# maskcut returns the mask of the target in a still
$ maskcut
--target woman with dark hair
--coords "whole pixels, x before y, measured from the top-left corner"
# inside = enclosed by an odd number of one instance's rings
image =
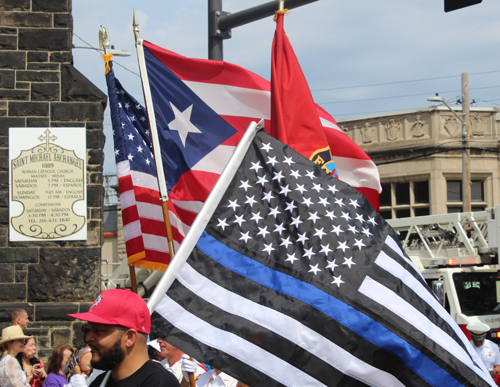
[[[47,368],[48,374],[43,387],[63,387],[68,384],[68,383],[64,375],[63,369],[73,352],[72,347],[65,345],[61,345],[56,347],[49,359]]]
[[[29,338],[26,342],[23,352],[21,352],[17,355],[17,359],[20,363],[21,367],[25,372],[29,383],[31,387],[40,387],[42,386],[47,375],[45,371],[43,362],[35,356],[36,350],[36,344],[34,338]]]
[[[0,386],[5,387],[30,387],[26,375],[16,359],[17,354],[23,351],[26,340],[33,336],[26,336],[19,325],[13,325],[2,330],[2,339],[0,342]]]

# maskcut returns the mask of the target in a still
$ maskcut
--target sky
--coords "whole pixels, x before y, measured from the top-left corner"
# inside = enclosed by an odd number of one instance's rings
[[[436,104],[427,101],[427,97],[438,93],[453,107],[461,95],[461,73],[469,73],[470,98],[476,107],[500,107],[500,2],[492,0],[451,12],[444,13],[444,0],[402,0],[354,1],[320,0],[292,10],[285,20],[285,30],[291,42],[316,102],[324,108],[337,120],[404,110],[424,108]],[[114,71],[124,88],[137,99],[143,102],[132,24],[134,8],[140,27],[140,35],[143,39],[187,57],[208,58],[208,27],[207,0],[148,0],[144,1],[118,0],[73,0],[74,35],[72,44],[77,47],[98,47],[98,33],[101,25],[105,25],[115,49],[130,51],[131,57],[114,57]],[[271,48],[275,25],[271,16],[232,30],[232,38],[224,41],[224,60],[246,68],[269,80],[271,69]],[[92,49],[73,48],[74,66],[107,95],[103,61],[98,52]],[[105,110],[104,131],[106,136],[104,173],[115,173],[112,131],[109,109]],[[264,0],[223,0],[223,10],[233,13],[268,2]]]

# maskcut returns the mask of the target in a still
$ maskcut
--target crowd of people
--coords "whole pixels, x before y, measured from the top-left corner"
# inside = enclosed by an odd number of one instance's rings
[[[248,387],[229,375],[207,365],[198,362],[160,337],[150,341],[151,319],[148,307],[142,298],[131,291],[120,289],[111,289],[100,294],[86,313],[72,314],[68,316],[87,322],[82,328],[85,335],[86,346],[75,351],[69,345],[61,345],[55,348],[46,365],[36,357],[36,344],[35,337],[24,334],[29,322],[28,313],[20,308],[12,313],[12,325],[3,329],[0,344],[0,387],[151,387]],[[478,322],[467,325],[472,339],[471,343],[493,379],[500,387],[500,353],[498,345],[485,338],[490,329],[488,325]],[[154,348],[152,357],[148,353],[148,347]]]
[[[20,308],[12,313],[12,325],[3,329],[0,344],[0,387],[141,387],[151,386],[166,387],[248,387],[220,370],[198,362],[160,337],[150,341],[151,321],[149,310],[143,299],[132,291],[121,289],[106,290],[99,295],[86,313],[72,314],[68,316],[87,322],[83,327],[86,346],[76,351],[68,345],[61,345],[55,348],[46,364],[36,357],[36,339],[24,333],[29,323],[28,313]],[[147,350],[154,347],[154,351]]]
[[[55,348],[46,365],[36,357],[36,344],[35,337],[24,334],[29,322],[28,312],[19,308],[12,313],[12,325],[3,329],[0,344],[0,387],[151,387],[248,387],[229,375],[207,365],[198,362],[160,337],[150,341],[151,321],[149,309],[142,298],[129,290],[119,289],[106,290],[99,295],[86,313],[70,314],[69,316],[87,322],[82,328],[85,335],[86,346],[75,351],[69,345],[61,345]],[[485,337],[490,330],[489,326],[478,321],[467,326],[472,339],[471,343],[493,379],[500,387],[500,352],[498,346]],[[152,358],[148,353],[148,346],[154,349]]]

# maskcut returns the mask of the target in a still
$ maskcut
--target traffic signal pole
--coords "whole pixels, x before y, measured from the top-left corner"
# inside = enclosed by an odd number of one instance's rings
[[[250,23],[275,14],[278,9],[279,4],[276,0],[234,13],[224,12],[222,9],[222,0],[208,0],[208,55],[209,59],[218,60],[223,60],[223,40],[231,38],[231,29],[240,26]],[[286,0],[286,8],[291,9],[310,3],[314,2],[319,0]]]

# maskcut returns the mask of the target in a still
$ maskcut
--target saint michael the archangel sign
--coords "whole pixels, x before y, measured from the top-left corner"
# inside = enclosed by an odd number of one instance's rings
[[[86,171],[86,135],[85,128],[9,128],[9,135],[9,208],[10,214],[9,241],[54,241],[87,240]]]

